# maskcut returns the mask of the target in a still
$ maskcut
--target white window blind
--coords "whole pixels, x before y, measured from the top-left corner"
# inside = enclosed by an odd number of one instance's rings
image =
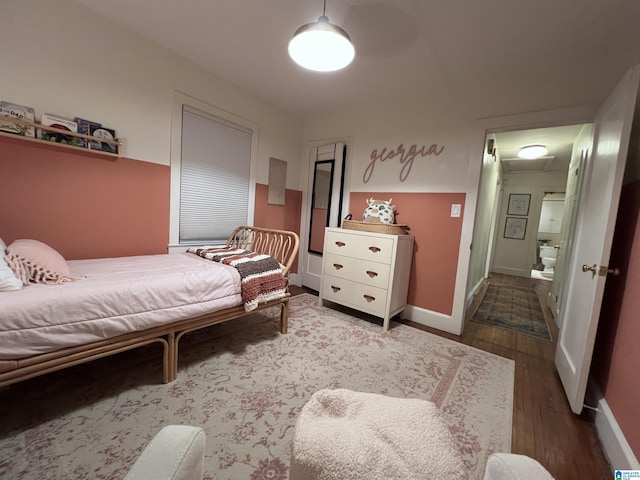
[[[179,233],[180,243],[203,243],[222,240],[226,240],[236,226],[247,224],[251,155],[252,130],[189,106],[183,104],[182,120]]]

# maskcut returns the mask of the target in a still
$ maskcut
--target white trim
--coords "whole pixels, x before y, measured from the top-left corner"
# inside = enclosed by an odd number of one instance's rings
[[[297,273],[290,273],[289,278],[289,282],[291,285],[302,286],[302,275]]]
[[[242,126],[252,131],[251,140],[251,153],[247,221],[248,225],[254,225],[255,195],[257,172],[259,137],[259,128],[257,124],[249,120],[175,90],[173,100],[171,122],[170,175],[170,221],[169,244],[173,247],[179,244],[180,178],[181,154],[182,122],[182,104],[188,105]]]
[[[343,144],[346,148],[346,155],[341,159],[344,164],[342,218],[338,219],[339,224],[349,211],[349,198],[351,186],[351,179],[352,161],[354,138],[350,136],[326,139],[306,141],[304,145],[304,150],[306,154],[301,164],[300,175],[300,184],[308,186],[302,191],[300,234],[300,244],[298,258],[298,269],[301,274],[305,273],[309,260],[309,255],[313,255],[308,253],[309,219],[309,213],[311,204],[312,180],[311,166],[315,161],[315,149],[321,146],[331,144]],[[302,277],[300,277],[300,285],[302,285]]]
[[[468,309],[473,301],[474,297],[483,283],[485,279],[484,277],[480,278],[478,282],[471,288],[466,299],[466,304],[465,311]]]
[[[520,269],[506,267],[494,266],[491,271],[493,272],[506,275],[515,276],[526,278],[530,277],[530,271],[524,271]]]
[[[598,403],[598,407],[595,420],[595,427],[607,457],[613,470],[640,470],[640,463],[635,456],[605,399],[601,398]]]
[[[477,121],[487,130],[487,133],[492,133],[548,127],[575,124],[592,123],[597,110],[597,106],[592,105],[590,106],[582,106],[551,110],[524,113],[497,117],[482,118]]]
[[[460,335],[459,326],[458,322],[454,320],[452,316],[410,305],[406,305],[402,318],[430,327],[434,328],[457,335]]]

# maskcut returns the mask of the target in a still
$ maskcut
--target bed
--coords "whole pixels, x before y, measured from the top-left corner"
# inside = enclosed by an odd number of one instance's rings
[[[226,244],[228,254],[212,261],[210,251],[200,250],[184,253],[88,260],[67,261],[71,270],[81,280],[53,285],[33,284],[19,291],[3,292],[0,301],[0,387],[50,372],[153,343],[160,343],[163,347],[163,383],[177,379],[179,341],[187,333],[246,315],[250,312],[276,306],[280,308],[280,332],[286,334],[288,326],[288,277],[299,248],[299,238],[294,232],[245,226],[240,226],[232,233]],[[256,271],[245,272],[236,264],[267,257],[278,266],[279,288],[265,296],[248,295],[246,286],[255,281]]]

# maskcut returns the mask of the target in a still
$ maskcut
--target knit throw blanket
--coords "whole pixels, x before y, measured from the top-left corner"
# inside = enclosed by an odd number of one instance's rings
[[[240,274],[242,291],[242,299],[246,313],[256,309],[258,304],[286,297],[286,280],[282,273],[284,268],[276,259],[268,255],[256,253],[230,247],[211,247],[207,246],[200,248],[191,247],[186,251],[207,259],[235,267]]]

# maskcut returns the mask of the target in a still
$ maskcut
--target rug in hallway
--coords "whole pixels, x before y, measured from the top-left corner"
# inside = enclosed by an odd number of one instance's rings
[[[205,479],[288,479],[291,434],[300,409],[315,391],[325,388],[343,388],[398,397],[428,399],[436,404],[452,434],[472,480],[482,479],[487,458],[492,452],[510,452],[514,382],[513,361],[394,322],[387,333],[378,325],[319,305],[317,297],[307,294],[291,298],[289,334],[279,334],[278,309],[270,309],[190,334],[181,340],[178,380],[161,385],[160,348],[149,346],[16,384],[0,393],[0,478],[43,479],[69,478],[121,479],[156,432],[168,424],[200,425],[206,432]]]
[[[500,328],[551,342],[551,336],[547,322],[544,316],[538,295],[534,288],[496,284],[490,283],[477,310],[473,316],[472,321]]]

